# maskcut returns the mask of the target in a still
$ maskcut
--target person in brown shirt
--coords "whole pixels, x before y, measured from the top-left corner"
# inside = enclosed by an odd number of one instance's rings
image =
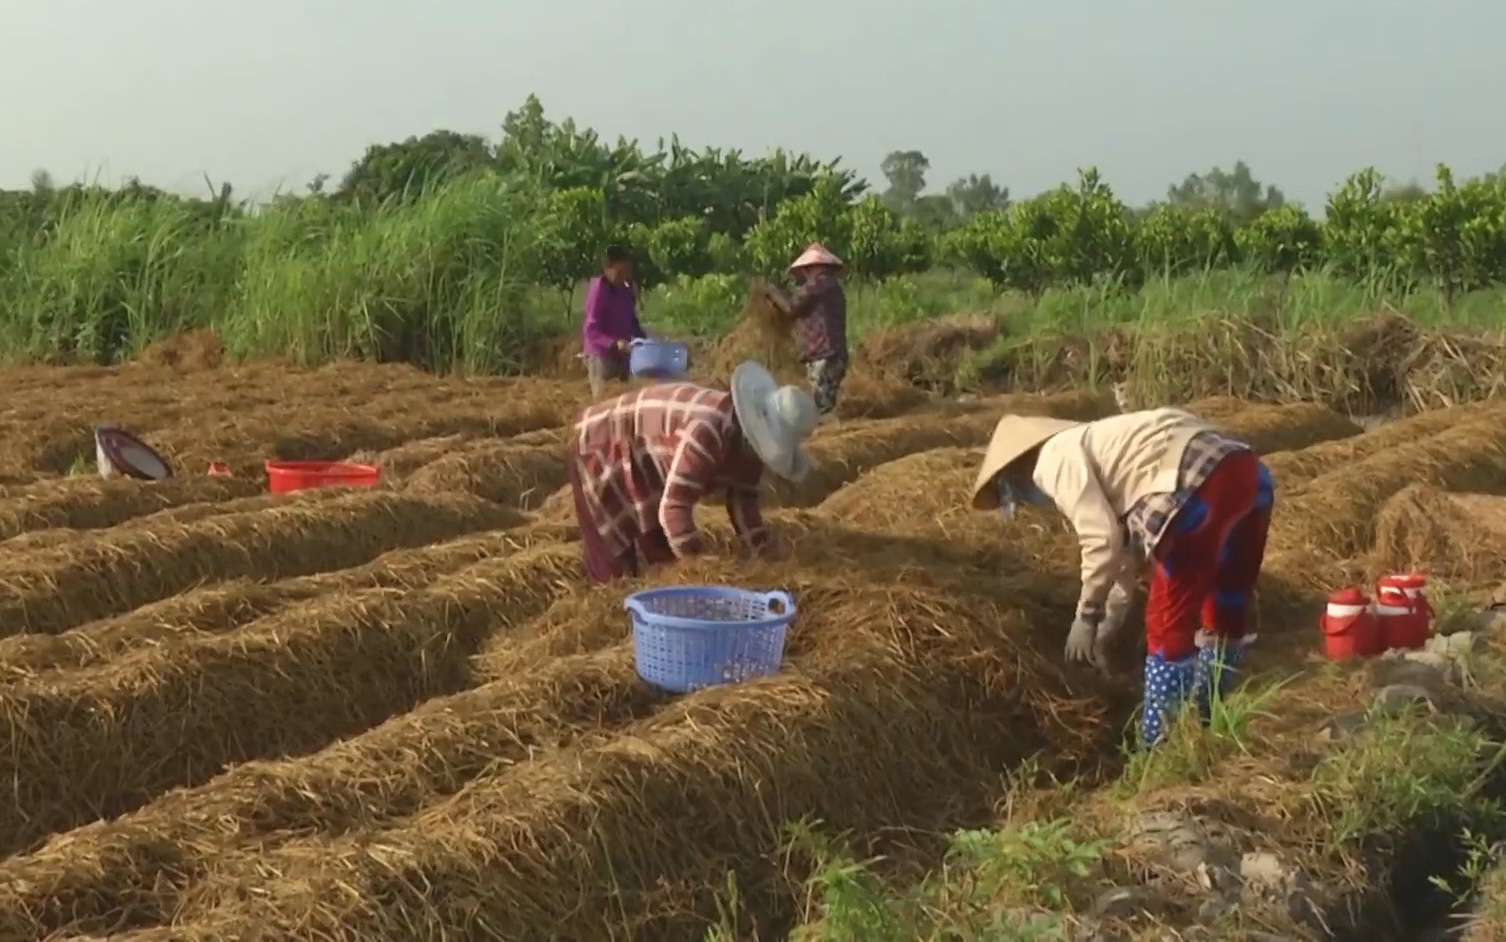
[[[846,298],[839,277],[845,263],[819,243],[813,243],[790,265],[790,272],[800,285],[790,297],[770,289],[769,298],[793,319],[792,330],[801,361],[805,366],[819,414],[826,415],[835,410],[843,381],[848,369],[848,346],[846,328]]]

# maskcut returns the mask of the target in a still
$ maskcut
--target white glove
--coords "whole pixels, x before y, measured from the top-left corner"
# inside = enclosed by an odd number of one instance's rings
[[[1098,626],[1079,615],[1074,621],[1070,630],[1065,649],[1065,659],[1068,663],[1081,662],[1094,662],[1097,642]]]
[[[1100,667],[1108,663],[1108,650],[1114,638],[1122,628],[1127,618],[1133,599],[1132,595],[1117,583],[1111,589],[1106,601],[1104,618],[1097,627],[1094,649],[1095,661]]]

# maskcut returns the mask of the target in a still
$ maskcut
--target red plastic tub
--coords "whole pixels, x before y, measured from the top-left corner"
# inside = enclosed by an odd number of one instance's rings
[[[269,461],[264,462],[270,493],[287,493],[306,489],[329,486],[375,487],[380,479],[379,469],[374,466],[344,462],[286,461]]]

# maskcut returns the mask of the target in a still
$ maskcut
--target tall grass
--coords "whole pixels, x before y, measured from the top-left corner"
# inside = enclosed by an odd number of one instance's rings
[[[541,319],[530,303],[531,275],[550,248],[541,237],[539,193],[495,177],[475,177],[458,181],[411,201],[393,202],[365,210],[314,201],[290,202],[258,215],[245,242],[243,271],[235,304],[220,327],[229,349],[242,355],[279,350],[306,364],[340,356],[415,362],[432,368],[498,371],[522,369],[528,341],[537,333],[558,331],[563,324]]]
[[[45,237],[20,242],[0,279],[0,337],[7,358],[34,360],[58,359],[108,362],[132,355],[153,337],[206,323],[233,301],[241,260],[242,227],[237,221],[214,219],[186,203],[126,196],[89,194],[70,201]]]
[[[457,179],[413,199],[362,208],[321,200],[285,200],[254,211],[134,193],[76,192],[49,209],[42,232],[0,231],[0,360],[113,362],[135,356],[146,344],[187,327],[213,327],[234,355],[284,355],[309,364],[343,356],[408,361],[432,368],[490,372],[526,370],[535,340],[579,329],[579,295],[541,287],[536,273],[567,251],[545,194],[525,182],[488,175]],[[996,292],[987,281],[943,270],[848,286],[850,333],[855,341],[866,332],[961,313],[997,320],[1005,330],[999,357],[1019,358],[1008,345],[1032,344],[1048,357],[1058,340],[1107,328],[1197,330],[1209,318],[1257,322],[1282,332],[1336,324],[1390,309],[1435,326],[1499,327],[1506,323],[1506,291],[1491,288],[1451,301],[1434,290],[1409,290],[1383,272],[1359,281],[1320,270],[1282,278],[1237,268],[1153,280],[1132,291],[1114,283],[1047,291],[1038,297]],[[647,294],[642,318],[651,331],[674,335],[712,336],[732,328],[747,298],[748,278],[723,274],[675,280]]]
[[[408,361],[437,369],[522,370],[531,337],[564,329],[561,307],[540,311],[530,277],[550,250],[539,192],[494,176],[462,179],[415,200],[359,209],[316,200],[282,202],[248,215],[230,210],[211,218],[191,203],[120,194],[84,194],[60,210],[54,227],[16,246],[0,278],[0,343],[7,361],[78,360],[106,363],[134,356],[147,343],[188,327],[213,327],[235,355],[278,354],[311,363],[343,356]]]

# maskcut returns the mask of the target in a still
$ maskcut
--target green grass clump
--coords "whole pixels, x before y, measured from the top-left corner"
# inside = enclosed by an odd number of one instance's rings
[[[1420,710],[1370,714],[1362,730],[1322,751],[1310,769],[1281,771],[1295,752],[1289,742],[1256,732],[1257,721],[1275,719],[1296,680],[1246,683],[1226,698],[1215,698],[1210,723],[1200,724],[1191,709],[1170,727],[1167,738],[1155,750],[1129,749],[1120,778],[1102,792],[1090,793],[1075,785],[1031,785],[1026,771],[1011,777],[1011,804],[1033,805],[1022,793],[1046,796],[1032,819],[1015,814],[998,828],[955,833],[939,866],[918,881],[880,879],[884,860],[860,860],[808,828],[796,828],[794,844],[815,864],[806,884],[805,919],[790,938],[822,942],[855,939],[984,942],[1063,938],[1072,917],[1107,884],[1131,879],[1114,852],[1139,807],[1158,807],[1156,796],[1202,786],[1230,801],[1251,800],[1238,786],[1261,766],[1264,798],[1247,810],[1283,822],[1281,832],[1265,834],[1303,861],[1327,860],[1329,869],[1364,880],[1364,870],[1346,864],[1419,834],[1455,839],[1462,852],[1459,872],[1434,875],[1431,883],[1454,899],[1463,900],[1489,871],[1494,843],[1506,830],[1506,807],[1495,797],[1506,752],[1477,724]],[[1499,920],[1506,906],[1486,900],[1487,911]],[[710,939],[731,939],[729,923]]]

